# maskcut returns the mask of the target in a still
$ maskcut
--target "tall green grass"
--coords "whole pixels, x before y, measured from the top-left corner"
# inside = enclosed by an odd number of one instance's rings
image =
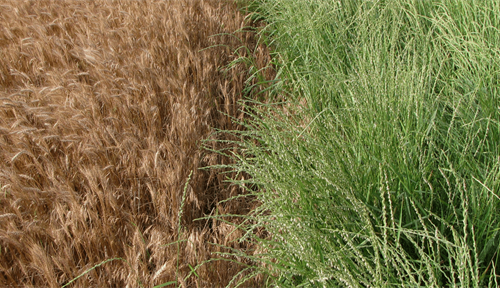
[[[369,287],[410,286],[497,287],[499,282],[500,200],[500,1],[438,1],[388,0],[374,1],[292,0],[263,0],[252,3],[258,17],[269,23],[263,33],[273,50],[279,79],[272,91],[287,101],[248,107],[252,119],[244,123],[251,130],[241,133],[241,152],[236,170],[250,174],[252,178],[238,183],[255,192],[262,204],[247,226],[249,238],[259,244],[262,252],[253,259],[261,263],[258,272],[268,274],[271,285],[282,287]],[[269,237],[252,236],[252,232],[264,228]]]

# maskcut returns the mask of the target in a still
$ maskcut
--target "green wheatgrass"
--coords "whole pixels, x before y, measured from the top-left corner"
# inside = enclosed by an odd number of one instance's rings
[[[273,94],[286,99],[285,103],[261,104],[256,108],[247,107],[253,119],[244,124],[252,130],[241,132],[241,155],[234,169],[252,175],[242,184],[256,192],[262,205],[256,212],[248,231],[263,227],[270,233],[267,238],[250,237],[259,244],[263,252],[253,259],[261,263],[256,269],[270,277],[269,286],[290,287],[395,287],[407,286],[498,287],[499,268],[500,222],[500,150],[500,1],[411,1],[260,0],[252,3],[256,18],[264,18],[269,25],[262,31],[263,38],[272,49],[279,80],[272,87]]]

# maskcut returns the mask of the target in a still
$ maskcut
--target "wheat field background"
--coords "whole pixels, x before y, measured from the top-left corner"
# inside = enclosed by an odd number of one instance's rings
[[[254,205],[247,199],[218,203],[243,191],[224,182],[226,178],[244,177],[216,169],[200,170],[199,168],[229,163],[229,159],[202,148],[204,144],[213,149],[230,149],[219,142],[225,134],[215,133],[215,129],[243,129],[231,122],[231,116],[240,119],[245,116],[238,103],[246,86],[249,70],[242,64],[226,66],[242,57],[251,57],[256,68],[266,67],[270,61],[268,51],[257,43],[254,32],[244,27],[258,24],[248,22],[232,1],[208,0],[143,1],[15,0],[0,0],[0,287],[60,287],[87,270],[108,259],[120,258],[97,267],[72,283],[70,287],[149,287],[172,281],[183,287],[222,287],[244,267],[227,261],[214,261],[203,265],[189,276],[193,268],[224,250],[220,244],[252,253],[249,245],[236,241],[242,234],[230,225],[213,219],[193,221],[200,217],[224,213],[245,215]],[[192,170],[192,176],[188,184],[179,228],[179,211],[185,185]],[[262,70],[263,76],[271,78],[273,71]]]

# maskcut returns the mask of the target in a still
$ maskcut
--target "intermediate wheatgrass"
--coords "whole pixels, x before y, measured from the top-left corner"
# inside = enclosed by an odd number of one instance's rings
[[[264,264],[255,268],[272,279],[272,284],[281,287],[369,287],[410,286],[439,287],[443,286],[492,287],[498,282],[499,238],[500,144],[500,15],[500,4],[494,1],[395,1],[263,0],[252,3],[257,15],[269,24],[262,33],[273,50],[279,81],[273,87],[273,93],[288,101],[246,108],[254,118],[241,123],[249,129],[241,133],[239,164],[232,166],[237,171],[248,173],[251,177],[239,184],[261,192],[258,197],[261,204],[247,230],[265,229],[270,234],[266,238],[255,236],[253,240],[261,246],[262,255],[251,257]]]

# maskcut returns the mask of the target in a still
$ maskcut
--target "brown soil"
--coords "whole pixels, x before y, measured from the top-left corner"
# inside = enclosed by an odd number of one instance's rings
[[[233,3],[217,0],[133,1],[96,0],[92,1],[68,0],[0,0],[0,286],[39,287],[60,287],[104,260],[110,260],[73,282],[69,287],[138,287],[140,282],[145,288],[175,280],[183,287],[220,287],[226,285],[243,267],[227,261],[215,261],[203,265],[188,278],[191,269],[224,249],[210,243],[230,246],[250,253],[252,247],[234,240],[242,235],[231,226],[216,220],[192,221],[197,218],[217,213],[246,214],[252,208],[249,200],[241,200],[218,204],[222,200],[243,192],[223,181],[228,177],[243,177],[218,170],[199,170],[200,167],[230,163],[230,159],[202,149],[202,139],[218,140],[223,134],[214,134],[215,129],[240,129],[229,117],[244,118],[239,104],[248,74],[244,64],[235,65],[225,72],[222,68],[239,57],[253,56],[256,68],[266,67],[270,58],[266,49],[257,45],[253,32],[234,32],[249,25]],[[185,185],[192,170],[193,175],[187,185],[179,235],[178,217]],[[224,148],[220,142],[213,141],[206,144],[215,149]],[[264,69],[265,77],[272,78],[272,69]],[[173,243],[179,239],[185,240],[178,245]]]

